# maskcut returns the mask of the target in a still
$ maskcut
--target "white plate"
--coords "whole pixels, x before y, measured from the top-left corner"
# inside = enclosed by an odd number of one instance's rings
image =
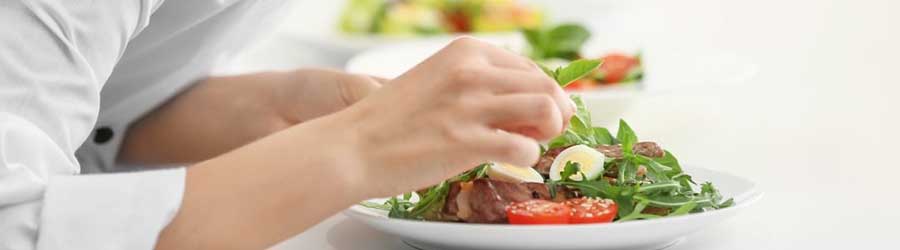
[[[603,107],[591,109],[594,124],[603,126],[615,124],[637,99],[645,95],[653,95],[674,92],[688,92],[703,89],[729,87],[744,84],[757,73],[757,66],[735,54],[723,51],[658,51],[651,48],[641,48],[646,73],[644,81],[637,85],[626,85],[619,87],[607,87],[579,93],[589,107]],[[367,50],[350,59],[345,69],[349,72],[374,75],[389,78],[397,77],[445,46],[452,41],[453,37],[439,37],[379,47]],[[477,38],[520,53],[526,46],[524,39],[518,35],[477,36]],[[600,55],[612,51],[636,52],[638,48],[618,46],[613,49],[595,41],[591,41],[585,47],[585,55]]]
[[[687,235],[700,229],[725,220],[758,200],[762,197],[762,193],[756,190],[754,183],[746,179],[720,172],[699,168],[691,168],[686,171],[699,181],[711,181],[718,187],[724,196],[734,198],[737,205],[724,209],[675,217],[619,223],[603,224],[531,226],[511,225],[474,224],[417,221],[387,218],[386,212],[357,205],[345,211],[348,216],[381,231],[398,237],[416,248],[432,250],[443,249],[573,249],[616,250],[639,249],[660,249],[676,244]]]

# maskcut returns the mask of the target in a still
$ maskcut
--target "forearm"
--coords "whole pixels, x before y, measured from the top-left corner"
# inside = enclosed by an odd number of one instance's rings
[[[188,169],[184,200],[180,211],[173,221],[161,234],[157,249],[262,249],[298,233],[363,198],[360,189],[355,188],[360,183],[357,169],[359,162],[353,160],[353,145],[358,145],[353,134],[343,131],[328,132],[333,128],[329,117],[293,127],[216,158],[198,164]],[[327,141],[338,141],[343,143],[324,147],[320,144]]]
[[[218,155],[266,135],[285,128],[290,124],[278,119],[282,116],[272,114],[274,105],[261,88],[248,88],[244,85],[260,82],[281,76],[276,73],[260,73],[256,74],[228,77],[216,77],[203,80],[137,121],[131,125],[120,150],[119,161],[149,165],[198,162]]]
[[[261,73],[226,77],[215,77],[207,79],[168,102],[132,125],[125,139],[119,158],[124,162],[150,165],[159,164],[198,162],[216,156],[293,125],[338,111],[359,100],[378,87],[383,80],[361,75],[348,74],[336,71],[316,69],[305,69],[292,71]]]

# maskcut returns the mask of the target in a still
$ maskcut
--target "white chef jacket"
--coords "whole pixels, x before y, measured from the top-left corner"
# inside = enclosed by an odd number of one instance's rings
[[[115,172],[126,170],[114,164],[119,145],[129,124],[209,73],[242,46],[259,35],[277,16],[276,10],[286,9],[282,0],[1,0],[0,5],[0,249],[19,250],[102,249],[152,249],[160,232],[176,214],[181,202],[185,174],[183,169],[97,174],[80,173]]]

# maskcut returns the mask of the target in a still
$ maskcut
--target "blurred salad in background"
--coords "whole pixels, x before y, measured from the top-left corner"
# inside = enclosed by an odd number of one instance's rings
[[[341,16],[339,28],[343,33],[358,35],[376,35],[402,37],[419,36],[452,33],[479,33],[513,31],[521,29],[533,29],[541,26],[544,18],[544,12],[536,7],[514,0],[348,0]]]
[[[523,34],[529,45],[527,55],[540,64],[548,68],[554,68],[581,59],[602,59],[603,64],[587,76],[566,86],[567,90],[585,90],[607,85],[626,84],[638,83],[644,78],[644,70],[640,52],[631,54],[620,52],[614,52],[603,55],[583,55],[582,48],[591,36],[590,31],[581,25],[569,23],[545,27],[527,28],[523,30]]]

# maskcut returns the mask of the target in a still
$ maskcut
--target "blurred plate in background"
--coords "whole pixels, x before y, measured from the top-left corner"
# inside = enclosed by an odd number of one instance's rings
[[[719,88],[733,86],[745,83],[756,73],[757,67],[733,53],[721,51],[657,51],[652,48],[643,48],[643,60],[646,68],[644,81],[642,83],[599,88],[587,91],[573,92],[581,95],[592,114],[595,125],[608,125],[615,124],[640,96],[683,91],[694,91],[698,89]],[[414,66],[451,42],[452,38],[445,37],[417,40],[373,48],[360,53],[348,61],[346,68],[347,72],[367,74],[388,78],[396,77]],[[520,53],[526,42],[519,36],[478,36],[477,38]],[[588,44],[585,55],[598,55],[604,52],[619,50],[633,50],[633,48],[623,49],[606,47],[595,42]]]
[[[357,53],[367,49],[402,42],[437,39],[447,39],[457,35],[451,34],[442,34],[430,36],[402,37],[394,37],[378,35],[350,35],[339,31],[339,21],[346,1],[327,1],[299,0],[294,3],[293,9],[281,31],[297,42],[299,46],[304,46],[315,52],[329,55],[331,62],[323,62],[327,64],[337,64],[345,61]],[[615,9],[628,3],[628,1],[613,0],[522,0],[520,1],[537,6],[545,11],[545,21],[549,23],[568,22],[578,22],[594,30],[601,31],[612,22],[607,19]],[[485,33],[477,35],[500,36],[512,36],[516,32],[503,32],[499,33]]]

